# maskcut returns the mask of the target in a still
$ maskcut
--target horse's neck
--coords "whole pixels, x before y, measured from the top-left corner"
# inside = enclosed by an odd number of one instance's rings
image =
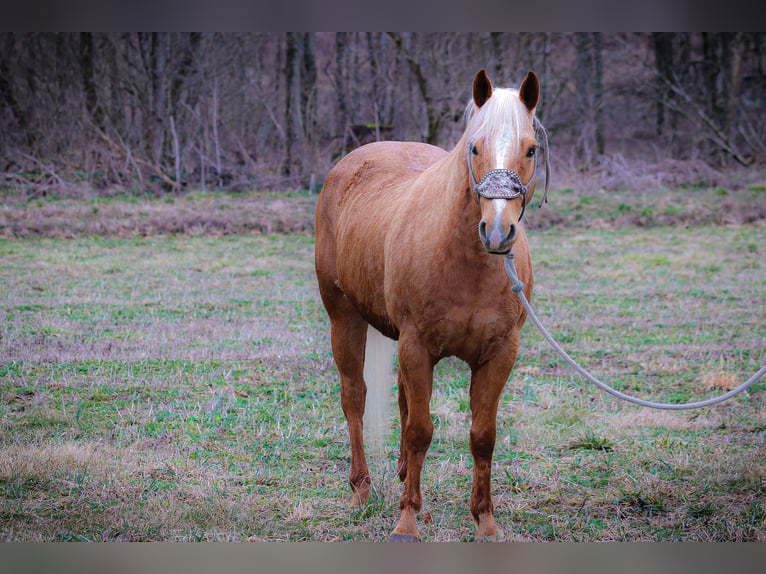
[[[452,228],[452,237],[463,245],[477,247],[478,243],[476,240],[480,215],[478,205],[470,187],[469,176],[465,154],[461,152],[463,141],[444,159],[444,172],[450,174],[444,182],[446,189],[442,188],[443,207],[446,215],[446,221],[451,222]]]

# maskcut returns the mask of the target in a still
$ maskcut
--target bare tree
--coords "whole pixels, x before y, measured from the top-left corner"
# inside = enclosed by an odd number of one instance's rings
[[[29,129],[29,122],[26,112],[22,107],[15,95],[15,88],[12,83],[19,77],[11,73],[9,58],[16,52],[15,47],[15,35],[11,33],[2,34],[3,43],[0,52],[0,98],[4,103],[4,107],[10,111],[10,117],[4,121],[13,120],[16,125],[14,132],[20,132],[25,141],[27,147],[32,147],[34,138],[32,133]],[[6,130],[0,130],[6,134],[11,127],[6,123]]]
[[[427,131],[423,138],[426,143],[435,143],[440,128],[442,123],[442,117],[441,110],[437,109],[434,99],[429,89],[427,78],[420,64],[416,58],[405,44],[401,34],[392,32],[388,34],[407,63],[410,71],[417,84],[418,90],[424,101],[427,120]]]
[[[664,79],[672,77],[674,65],[673,50],[673,34],[664,32],[656,32],[651,34],[652,40],[656,70],[655,88],[658,96],[656,103],[656,131],[657,135],[663,135],[665,128],[665,111],[666,103],[672,96],[672,90],[667,87]]]
[[[347,78],[348,60],[348,35],[344,32],[337,32],[335,40],[336,55],[335,62],[335,70],[334,75],[338,114],[337,113],[336,134],[341,139],[341,155],[346,154],[346,139],[345,134],[349,128],[348,89],[346,78]]]
[[[295,151],[297,147],[298,135],[301,130],[296,125],[300,120],[299,104],[300,100],[300,80],[299,33],[290,32],[286,33],[286,54],[284,68],[286,91],[285,120],[286,132],[286,153],[281,173],[288,176],[292,174]]]
[[[83,91],[85,95],[86,108],[91,117],[98,127],[103,130],[104,126],[104,119],[102,107],[99,104],[96,89],[96,82],[94,66],[94,49],[93,34],[88,32],[84,32],[80,34],[80,63],[83,87]]]
[[[592,37],[593,63],[593,72],[591,86],[593,97],[592,101],[596,151],[600,155],[605,154],[604,128],[602,111],[604,86],[603,85],[603,59],[602,32],[593,32]]]
[[[740,146],[749,142],[739,136],[745,128],[737,122],[742,121],[739,111],[741,104],[739,93],[743,74],[746,37],[743,33],[700,33],[700,60],[690,59],[691,43],[687,35],[652,35],[655,54],[655,76],[658,131],[664,126],[664,113],[666,109],[671,111],[671,132],[675,138],[678,117],[683,116],[689,123],[694,133],[700,136],[700,141],[707,141],[711,146],[710,151],[715,163],[725,165],[730,157],[744,166],[752,162]],[[680,58],[675,58],[675,45],[680,44],[682,49]]]
[[[577,128],[579,132],[578,143],[584,167],[588,167],[593,163],[596,145],[595,128],[594,100],[591,85],[591,79],[593,71],[592,44],[592,38],[590,33],[578,32],[576,36],[576,86],[578,101],[578,111],[580,119]]]
[[[541,74],[544,88],[539,110],[560,158],[566,149],[576,167],[587,167],[608,150],[707,160],[721,165],[731,160],[747,165],[765,156],[764,33],[575,34],[555,33],[266,33],[244,34],[198,33],[85,33],[0,33],[0,169],[26,189],[49,189],[68,182],[87,182],[97,193],[116,185],[157,191],[189,187],[303,186],[311,174],[322,175],[338,157],[337,136],[353,131],[361,142],[387,138],[418,139],[449,148],[462,131],[462,112],[470,94],[470,79],[480,66],[491,71],[496,85],[512,85],[531,67]]]

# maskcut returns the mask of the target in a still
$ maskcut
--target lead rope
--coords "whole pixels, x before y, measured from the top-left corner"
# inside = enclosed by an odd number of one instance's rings
[[[513,250],[506,255],[505,262],[505,270],[512,283],[512,290],[517,294],[529,317],[555,351],[559,353],[575,370],[600,389],[618,398],[637,405],[658,409],[671,410],[684,410],[711,406],[725,401],[746,390],[766,373],[766,365],[762,366],[755,374],[742,384],[734,389],[720,396],[705,400],[690,403],[680,404],[659,403],[636,398],[621,392],[600,381],[582,367],[559,345],[542,324],[532,308],[523,291],[523,284],[518,278],[515,267]]]

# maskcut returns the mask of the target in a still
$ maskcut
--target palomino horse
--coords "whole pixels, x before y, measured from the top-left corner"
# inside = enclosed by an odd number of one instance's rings
[[[504,254],[514,247],[518,274],[528,298],[532,296],[533,278],[527,240],[520,219],[534,192],[537,148],[535,110],[539,95],[539,79],[531,70],[517,90],[494,88],[483,68],[473,79],[472,100],[467,107],[467,128],[452,152],[422,143],[384,142],[368,144],[349,153],[329,172],[319,199],[316,215],[316,269],[321,296],[331,323],[332,349],[341,380],[341,404],[348,424],[352,454],[350,479],[352,505],[364,503],[369,498],[370,478],[363,445],[363,419],[367,389],[363,375],[368,326],[399,342],[399,404],[402,432],[398,475],[404,483],[400,501],[400,517],[390,540],[419,540],[416,516],[422,505],[420,482],[424,459],[434,431],[429,409],[435,364],[446,356],[458,356],[471,368],[470,401],[472,416],[470,447],[474,462],[470,510],[478,525],[477,538],[498,537],[490,488],[491,463],[496,437],[496,420],[500,396],[517,356],[520,329],[527,317],[504,271]]]

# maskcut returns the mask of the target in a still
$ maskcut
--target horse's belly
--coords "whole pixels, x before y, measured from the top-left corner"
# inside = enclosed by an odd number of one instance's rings
[[[336,239],[337,258],[336,267],[339,287],[348,301],[352,304],[362,317],[374,327],[387,336],[394,339],[398,339],[398,331],[387,313],[384,289],[384,258],[379,228],[375,221],[359,222],[344,221],[341,217]]]

